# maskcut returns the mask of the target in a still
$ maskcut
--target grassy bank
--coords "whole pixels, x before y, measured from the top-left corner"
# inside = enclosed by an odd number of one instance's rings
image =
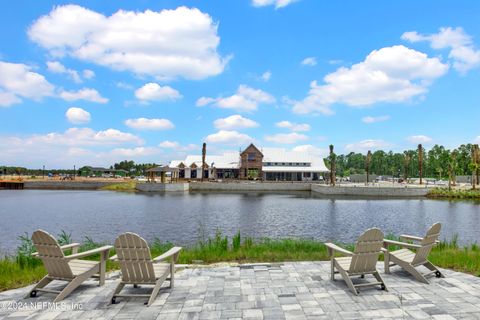
[[[327,250],[323,243],[306,239],[254,240],[250,238],[242,238],[239,233],[230,240],[218,232],[215,237],[200,242],[193,246],[185,248],[181,252],[178,263],[187,264],[207,264],[219,262],[280,262],[284,261],[329,260]],[[28,236],[21,237],[22,243],[15,256],[5,258],[0,261],[0,291],[25,286],[39,280],[45,273],[42,263],[37,259],[29,256],[34,250]],[[468,247],[459,247],[455,238],[449,242],[442,242],[431,252],[430,259],[433,263],[441,267],[469,273],[480,276],[480,250],[476,244]],[[151,245],[152,257],[157,256],[172,247],[172,244],[155,240]],[[85,251],[103,245],[99,243],[95,243],[92,239],[86,238],[79,251]],[[62,245],[71,241],[70,237],[64,233],[57,238]],[[107,264],[107,270],[118,269],[118,264],[110,261]],[[347,245],[346,248],[352,250],[353,245]],[[98,260],[98,256],[91,258]]]
[[[134,180],[130,181],[121,183],[108,185],[104,187],[101,188],[101,190],[114,191],[135,191],[136,183]]]
[[[476,190],[468,189],[470,190],[462,189],[454,189],[450,190],[447,188],[434,188],[428,191],[427,197],[432,198],[439,198],[462,199],[469,199],[480,200],[480,190]]]

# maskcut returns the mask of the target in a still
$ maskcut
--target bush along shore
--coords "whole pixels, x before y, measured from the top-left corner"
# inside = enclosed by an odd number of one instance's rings
[[[439,198],[462,199],[469,199],[480,200],[480,190],[476,189],[477,190],[471,189],[453,189],[449,190],[448,188],[434,188],[428,191],[427,197],[432,198]]]
[[[199,242],[193,246],[184,248],[181,252],[177,264],[208,264],[220,262],[235,262],[239,263],[260,262],[310,261],[329,260],[327,249],[322,242],[306,239],[267,239],[255,240],[251,238],[243,238],[238,232],[231,240],[218,231],[215,236]],[[31,255],[35,250],[29,236],[25,234],[19,238],[21,243],[15,255],[7,256],[0,260],[0,291],[26,286],[40,280],[46,273],[41,261]],[[444,241],[434,248],[429,259],[435,264],[441,267],[480,276],[480,248],[475,244],[463,247],[459,247],[456,236],[450,241]],[[162,242],[157,239],[150,244],[152,257],[156,257],[173,246],[173,244]],[[80,252],[104,245],[104,243],[98,243],[87,237],[83,242],[80,248]],[[71,236],[63,231],[57,238],[61,245],[71,243]],[[120,267],[117,262],[107,261],[107,271],[116,270]],[[346,249],[353,250],[353,245],[343,245]],[[99,260],[94,255],[91,260]],[[111,249],[110,255],[116,254]],[[394,237],[387,237],[394,240]]]

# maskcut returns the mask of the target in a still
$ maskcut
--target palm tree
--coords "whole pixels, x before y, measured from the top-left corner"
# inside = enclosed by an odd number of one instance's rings
[[[453,151],[450,156],[449,163],[448,163],[449,183],[449,190],[451,190],[452,185],[455,186],[456,184],[456,176],[457,162],[456,158],[457,154],[456,151]]]
[[[206,153],[206,143],[203,143],[202,150],[202,171],[201,180],[203,183],[204,179],[204,172],[206,165],[205,161]]]
[[[474,145],[475,155],[475,162],[477,165],[475,172],[476,172],[476,184],[479,185],[480,183],[480,152],[479,145],[477,144]]]
[[[336,160],[336,156],[334,152],[334,146],[332,145],[329,146],[330,151],[330,155],[329,157],[331,170],[330,175],[331,185],[334,186],[335,186],[336,179],[335,174],[336,167],[335,164]]]
[[[422,172],[423,166],[422,168],[423,158],[423,149],[422,144],[419,144],[418,147],[418,158],[419,164],[418,162],[419,167],[420,185],[422,185]]]
[[[479,183],[479,179],[478,175],[480,167],[480,153],[478,145],[473,145],[472,148],[472,153],[470,166],[469,166],[472,171],[472,189],[474,190],[476,189],[476,185]]]
[[[408,179],[408,170],[411,159],[410,155],[409,155],[408,151],[405,151],[404,154],[404,180],[407,181]]]
[[[366,160],[365,162],[366,178],[367,186],[369,182],[370,165],[372,157],[372,154],[370,150],[369,150],[367,154]]]

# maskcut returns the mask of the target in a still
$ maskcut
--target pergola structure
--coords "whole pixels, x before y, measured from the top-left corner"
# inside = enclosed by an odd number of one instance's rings
[[[166,181],[166,173],[169,172],[171,173],[171,183],[174,179],[178,181],[179,170],[178,168],[174,168],[167,166],[159,166],[157,167],[151,168],[146,170],[147,174],[147,182],[151,183],[155,183],[155,178],[157,177],[158,173],[160,173],[161,183],[165,183]]]

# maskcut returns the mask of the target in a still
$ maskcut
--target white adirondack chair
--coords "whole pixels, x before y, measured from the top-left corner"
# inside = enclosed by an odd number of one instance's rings
[[[32,241],[37,251],[33,255],[41,259],[48,273],[45,277],[40,280],[29,292],[26,297],[36,297],[38,292],[56,293],[57,295],[53,302],[61,301],[86,280],[93,276],[98,276],[100,286],[104,285],[105,279],[106,262],[108,258],[109,251],[113,246],[105,246],[84,252],[78,253],[78,248],[80,244],[76,243],[60,246],[56,239],[50,234],[42,230],[37,230],[32,235]],[[45,288],[53,280],[68,281],[67,287],[60,291]],[[100,261],[79,260],[82,258],[100,253]],[[72,248],[72,254],[68,256],[64,256],[64,251]]]
[[[335,281],[335,274],[340,273],[350,289],[356,296],[360,291],[356,288],[380,285],[381,289],[389,291],[385,283],[376,268],[377,261],[379,256],[382,251],[383,239],[384,235],[380,229],[374,228],[365,231],[358,239],[353,253],[332,243],[326,243],[331,261],[331,280]],[[366,274],[371,274],[375,277],[377,281],[373,282],[354,284],[351,278],[355,276],[359,276],[363,279]],[[346,257],[335,257],[335,252],[348,256]]]
[[[429,261],[428,257],[433,247],[437,244],[441,229],[441,223],[434,223],[428,230],[424,238],[407,235],[401,235],[400,238],[405,241],[412,241],[417,243],[408,243],[384,239],[384,247],[387,248],[389,244],[403,247],[403,249],[385,252],[385,272],[390,274],[390,267],[396,265],[401,267],[412,275],[416,279],[421,282],[428,284],[431,283],[425,278],[428,276],[434,274],[437,278],[444,277],[440,270]],[[423,275],[416,268],[420,266],[424,266],[431,271]]]
[[[175,263],[178,258],[181,247],[174,247],[163,254],[153,259],[151,257],[150,249],[146,241],[137,234],[128,232],[119,236],[116,240],[114,246],[117,254],[110,258],[119,262],[121,268],[122,278],[111,297],[111,303],[116,304],[116,297],[149,297],[148,302],[144,303],[149,306],[153,303],[160,290],[162,285],[165,280],[170,280],[170,288],[174,288],[174,283]],[[146,294],[119,294],[126,284],[132,284],[136,287],[143,284],[154,285],[153,291],[150,295]],[[161,261],[168,259],[170,257],[170,263],[161,263]]]

